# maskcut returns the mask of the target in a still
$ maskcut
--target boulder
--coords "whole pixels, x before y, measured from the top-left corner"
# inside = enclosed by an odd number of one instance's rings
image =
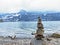
[[[60,38],[60,34],[58,33],[54,33],[50,36],[56,38]]]

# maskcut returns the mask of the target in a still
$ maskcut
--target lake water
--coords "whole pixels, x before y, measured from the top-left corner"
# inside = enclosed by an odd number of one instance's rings
[[[26,37],[32,37],[31,33],[34,32],[36,32],[37,26],[37,22],[1,22],[0,25],[0,36],[7,36],[11,35],[9,36],[16,35],[18,37],[23,37],[21,38]],[[43,33],[50,33],[57,32],[58,31],[59,33],[60,29],[60,21],[42,21],[42,24],[43,22],[45,32]]]

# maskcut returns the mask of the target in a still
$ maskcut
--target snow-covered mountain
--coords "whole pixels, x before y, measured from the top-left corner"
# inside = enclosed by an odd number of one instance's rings
[[[23,10],[22,10],[17,13],[4,13],[0,14],[0,19],[2,19],[2,20],[7,22],[12,21],[10,22],[21,21],[36,21],[39,16],[40,16],[42,20],[47,21],[45,20],[50,21],[55,21],[59,20],[60,22],[60,12],[44,12],[36,11],[32,12],[34,11],[28,11],[30,12]]]

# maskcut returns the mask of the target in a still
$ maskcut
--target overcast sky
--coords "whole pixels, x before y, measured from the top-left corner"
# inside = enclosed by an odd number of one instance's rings
[[[0,0],[0,12],[17,12],[21,10],[21,9],[30,10],[40,10],[47,11],[45,10],[50,11],[60,11],[60,0]]]

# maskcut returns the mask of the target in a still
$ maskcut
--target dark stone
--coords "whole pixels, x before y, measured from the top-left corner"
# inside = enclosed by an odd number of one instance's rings
[[[42,35],[38,35],[34,37],[38,40],[42,40],[43,37],[44,39],[44,36]]]

